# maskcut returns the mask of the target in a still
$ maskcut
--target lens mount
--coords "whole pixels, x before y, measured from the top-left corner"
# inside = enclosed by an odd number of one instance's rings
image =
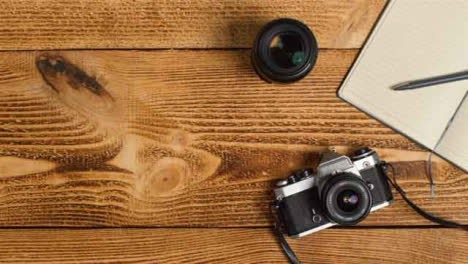
[[[294,19],[282,18],[271,22],[264,26],[258,34],[252,52],[252,63],[257,73],[267,82],[283,82],[285,83],[297,81],[307,75],[313,67],[316,61],[318,50],[317,43],[315,37],[308,27],[302,23]]]
[[[371,193],[365,182],[361,179],[354,175],[349,173],[342,173],[335,176],[325,184],[322,194],[323,206],[329,218],[333,221],[341,225],[354,225],[361,221],[369,214],[372,204],[372,198]]]

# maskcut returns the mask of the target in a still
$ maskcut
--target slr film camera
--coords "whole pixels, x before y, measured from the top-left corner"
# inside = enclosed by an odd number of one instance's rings
[[[335,225],[353,225],[361,221],[371,212],[387,206],[393,199],[385,172],[384,163],[380,161],[376,152],[368,148],[363,148],[355,151],[351,157],[334,152],[322,153],[316,172],[310,169],[303,169],[289,176],[284,180],[278,182],[277,187],[274,191],[279,219],[288,235],[293,238],[298,238]]]

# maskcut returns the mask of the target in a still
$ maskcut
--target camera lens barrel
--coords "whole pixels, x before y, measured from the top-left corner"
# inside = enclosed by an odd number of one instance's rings
[[[342,225],[353,225],[363,220],[370,212],[372,205],[372,198],[371,193],[365,182],[359,178],[348,173],[344,173],[340,175],[337,175],[325,185],[322,193],[323,205],[328,217],[335,222]]]
[[[261,78],[268,82],[278,82],[287,83],[296,81],[306,76],[312,69],[316,61],[318,50],[317,42],[313,33],[306,25],[296,20],[287,18],[283,18],[272,21],[264,26],[258,34],[252,52],[252,63],[256,71]]]

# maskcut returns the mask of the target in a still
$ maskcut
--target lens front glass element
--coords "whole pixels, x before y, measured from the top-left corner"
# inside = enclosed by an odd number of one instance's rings
[[[339,208],[345,212],[351,212],[357,209],[359,204],[359,194],[352,190],[345,190],[341,192],[340,192],[337,197],[337,204]]]
[[[269,47],[269,53],[272,60],[278,67],[289,69],[288,68],[298,67],[302,66],[305,62],[305,57],[303,41],[300,35],[296,33],[292,32],[287,32],[285,33],[281,33],[275,36],[271,41]]]

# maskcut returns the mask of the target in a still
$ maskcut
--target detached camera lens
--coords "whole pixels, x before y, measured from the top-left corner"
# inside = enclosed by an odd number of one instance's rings
[[[324,187],[323,199],[324,203],[324,207],[330,219],[335,222],[342,225],[352,225],[361,221],[369,214],[372,204],[372,199],[370,191],[364,181],[363,181],[355,176],[345,173],[333,177]]]
[[[314,65],[317,57],[318,49],[316,40],[313,34],[307,26],[297,20],[289,19],[279,19],[271,22],[264,26],[257,36],[254,47],[252,51],[252,63],[258,75],[268,82],[294,82],[304,77],[310,72]]]

